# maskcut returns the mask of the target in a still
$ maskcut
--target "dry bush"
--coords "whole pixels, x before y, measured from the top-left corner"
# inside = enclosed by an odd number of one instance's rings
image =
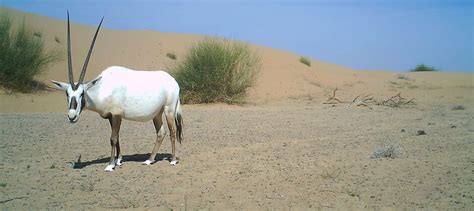
[[[341,104],[350,103],[350,105],[362,106],[369,107],[369,109],[371,105],[376,105],[392,107],[400,107],[406,105],[411,105],[415,104],[414,102],[414,98],[410,99],[402,98],[401,93],[395,94],[397,95],[392,96],[385,100],[378,100],[370,94],[366,95],[359,95],[357,96],[350,102],[342,100],[336,97],[336,93],[339,89],[335,88],[332,94],[323,104]]]
[[[384,145],[376,147],[371,157],[373,159],[385,158],[389,158],[393,159],[398,157],[401,153],[401,148],[397,145],[393,143],[388,143]]]

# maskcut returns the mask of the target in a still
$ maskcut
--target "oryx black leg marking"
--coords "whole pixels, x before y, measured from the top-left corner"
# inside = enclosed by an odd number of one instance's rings
[[[117,145],[119,138],[119,132],[121,124],[121,120],[122,120],[120,116],[113,116],[113,115],[109,118],[109,122],[111,123],[112,130],[111,139],[110,137],[111,151],[111,155],[109,164],[105,169],[105,171],[113,171],[113,170],[115,167],[115,156],[118,155]],[[117,155],[116,153],[117,151]]]
[[[117,136],[115,148],[116,148],[115,161],[116,164],[120,166],[121,165],[122,157],[120,146],[120,143],[119,132],[117,132]],[[111,127],[113,130],[113,123],[111,115],[110,115],[108,119]],[[119,127],[118,130],[120,130],[120,122],[118,126]],[[121,123],[121,120],[120,121]],[[112,141],[112,138],[111,139]]]

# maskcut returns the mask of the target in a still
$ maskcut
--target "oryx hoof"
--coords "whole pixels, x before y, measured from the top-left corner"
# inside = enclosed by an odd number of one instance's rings
[[[113,172],[115,167],[115,165],[107,165],[107,166],[104,170],[107,172]]]
[[[170,163],[171,166],[175,166],[180,162],[177,160],[172,160]]]
[[[154,162],[150,160],[147,160],[142,163],[145,165],[149,165],[153,163],[154,163]]]
[[[123,165],[122,164],[122,159],[120,158],[119,157],[116,161],[116,165],[119,166]]]

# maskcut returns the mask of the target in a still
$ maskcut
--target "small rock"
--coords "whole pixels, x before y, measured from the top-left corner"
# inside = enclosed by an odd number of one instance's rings
[[[451,110],[465,110],[465,107],[462,105],[456,105],[452,107]]]
[[[426,135],[426,132],[423,130],[418,130],[417,132],[417,136],[424,135]]]

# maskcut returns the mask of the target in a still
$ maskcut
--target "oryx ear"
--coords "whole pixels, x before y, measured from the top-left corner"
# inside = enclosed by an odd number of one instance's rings
[[[102,76],[100,76],[95,79],[86,83],[85,90],[87,90],[92,87],[94,86],[101,80]]]
[[[65,83],[52,80],[51,81],[55,86],[52,87],[55,88],[59,90],[66,91],[67,89],[70,85],[69,83]]]

